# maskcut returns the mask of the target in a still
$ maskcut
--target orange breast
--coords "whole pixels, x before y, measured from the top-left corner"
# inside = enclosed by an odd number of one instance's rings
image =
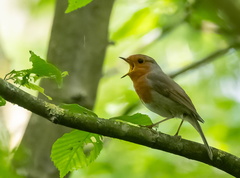
[[[137,93],[141,100],[145,103],[150,103],[152,100],[152,96],[150,90],[151,92],[151,88],[147,82],[147,81],[143,75],[142,77],[138,78],[138,79],[133,81],[134,85],[134,87]]]

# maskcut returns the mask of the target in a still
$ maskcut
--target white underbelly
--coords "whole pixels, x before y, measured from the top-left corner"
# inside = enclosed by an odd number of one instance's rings
[[[186,108],[175,102],[164,96],[157,93],[153,93],[153,98],[153,102],[149,103],[143,103],[147,108],[153,112],[158,114],[163,117],[170,118],[175,118],[173,117],[182,118],[183,114],[187,112]]]

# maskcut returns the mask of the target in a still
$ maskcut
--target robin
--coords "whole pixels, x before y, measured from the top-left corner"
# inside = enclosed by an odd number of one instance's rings
[[[199,121],[203,123],[204,121],[199,115],[196,110],[190,98],[180,86],[173,80],[169,76],[164,73],[160,67],[153,58],[145,55],[139,54],[135,54],[137,55],[132,55],[127,58],[121,57],[120,58],[127,62],[130,66],[129,72],[121,77],[129,76],[133,83],[135,90],[138,95],[140,99],[147,108],[153,112],[166,118],[162,120],[147,127],[151,128],[155,126],[164,121],[174,118],[181,118],[182,120],[176,134],[177,136],[182,125],[185,120],[189,122],[199,133],[205,145],[208,152],[209,157],[212,161],[213,155],[212,151],[209,146],[199,123]]]

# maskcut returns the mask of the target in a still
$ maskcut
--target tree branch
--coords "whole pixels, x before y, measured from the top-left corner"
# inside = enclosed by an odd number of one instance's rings
[[[67,111],[55,105],[42,100],[31,95],[27,93],[15,86],[9,83],[2,79],[0,79],[0,95],[5,99],[10,102],[18,105],[34,113],[39,115],[53,123],[66,126],[72,128],[89,132],[95,133],[114,138],[116,138],[146,146],[152,148],[164,151],[208,164],[226,172],[234,176],[240,176],[240,158],[218,149],[212,148],[214,156],[212,162],[209,158],[204,145],[198,143],[183,139],[179,139],[179,138],[151,130],[151,129],[134,126],[124,123],[112,120],[99,118],[87,117],[79,117],[79,115],[74,114]]]
[[[222,49],[213,53],[206,57],[200,60],[185,67],[176,72],[169,75],[171,78],[175,78],[176,76],[181,74],[189,70],[195,69],[196,68],[204,64],[210,63],[211,62],[217,58],[218,57],[228,52],[230,49],[235,48],[239,48],[240,46],[240,44],[236,43],[237,44],[233,44],[224,49]]]

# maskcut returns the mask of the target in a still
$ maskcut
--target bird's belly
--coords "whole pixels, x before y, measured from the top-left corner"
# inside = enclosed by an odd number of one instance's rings
[[[182,108],[182,106],[175,102],[160,94],[156,92],[152,92],[152,102],[146,103],[147,102],[143,102],[146,107],[153,112],[157,114],[158,114],[163,117],[172,118],[176,117],[178,118],[182,118],[184,112],[184,108]]]

